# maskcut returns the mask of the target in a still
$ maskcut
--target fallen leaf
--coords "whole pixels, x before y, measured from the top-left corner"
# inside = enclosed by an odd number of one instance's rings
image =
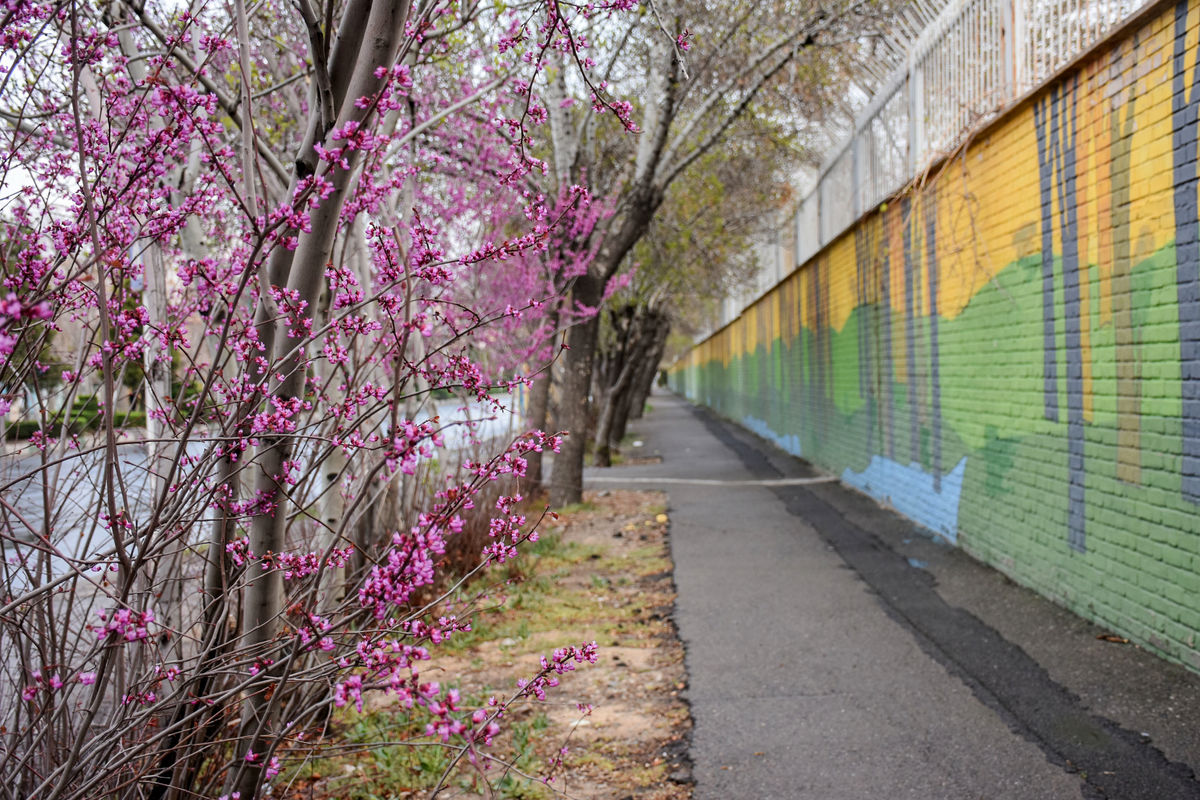
[[[655,519],[657,523],[664,524],[668,522],[668,516],[664,513],[657,514]]]

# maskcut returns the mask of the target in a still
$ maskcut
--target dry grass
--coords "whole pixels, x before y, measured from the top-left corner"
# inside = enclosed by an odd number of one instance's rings
[[[458,770],[438,798],[549,798],[562,795],[583,800],[684,800],[691,797],[690,769],[685,759],[691,717],[680,695],[684,687],[683,653],[671,617],[675,596],[666,537],[668,529],[664,494],[615,491],[588,494],[583,505],[565,509],[521,559],[487,575],[489,603],[475,613],[472,632],[452,639],[423,671],[423,677],[456,685],[470,703],[511,694],[518,679],[536,671],[539,657],[561,646],[594,640],[601,646],[599,662],[566,675],[544,703],[525,703],[512,709],[491,755],[517,768],[507,772],[497,764],[482,775],[468,764]],[[427,746],[376,746],[379,741],[421,742],[413,722],[383,701],[363,713],[339,714],[336,730],[348,753],[320,762],[320,773],[301,772],[284,797],[356,800],[396,800],[426,796],[448,762],[445,749]],[[564,745],[570,749],[562,763],[550,771],[549,765]],[[552,778],[548,784],[521,774]]]

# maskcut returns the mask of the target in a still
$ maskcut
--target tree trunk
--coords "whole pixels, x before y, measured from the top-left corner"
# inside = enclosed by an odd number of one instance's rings
[[[649,96],[663,95],[648,108],[635,169],[627,206],[618,216],[620,221],[603,233],[603,243],[588,272],[576,279],[571,295],[572,302],[598,311],[604,299],[604,289],[627,255],[646,232],[665,195],[665,185],[656,184],[655,171],[673,118],[679,61],[671,58],[668,77],[656,73],[652,78],[656,91]],[[586,448],[589,406],[588,398],[599,335],[599,316],[594,314],[570,329],[560,399],[558,426],[570,434],[555,458],[551,483],[550,504],[557,507],[582,501],[583,464]]]
[[[631,352],[626,357],[617,381],[605,394],[602,411],[596,427],[594,465],[606,467],[611,466],[611,453],[614,448],[611,440],[616,409],[626,395],[637,363]]]
[[[642,371],[640,365],[634,370],[635,379],[631,380],[629,385],[619,396],[614,404],[613,415],[608,438],[608,448],[612,451],[619,451],[621,441],[625,438],[631,408],[634,402],[637,386],[636,380]]]
[[[548,366],[542,374],[535,379],[530,390],[530,398],[525,427],[532,430],[545,430],[548,416],[550,391],[552,382],[552,369]],[[537,451],[527,455],[526,485],[535,489],[541,486],[543,478],[543,452]]]
[[[654,379],[664,346],[669,323],[661,316],[655,315],[656,326],[652,334],[646,334],[647,345],[639,351],[634,380],[622,395],[614,410],[614,415],[610,437],[610,445],[615,450],[625,437],[629,420],[640,416]]]
[[[654,343],[649,356],[644,363],[644,370],[638,377],[634,390],[633,398],[630,405],[628,419],[637,420],[642,418],[647,400],[652,390],[665,349],[670,330],[670,320],[662,317],[655,334]]]
[[[544,366],[541,374],[535,378],[530,390],[529,403],[525,420],[525,427],[530,430],[546,430],[549,422],[550,399],[554,376],[554,361]],[[543,480],[543,453],[539,451],[528,454],[525,485],[533,489],[541,488]],[[549,314],[547,322],[551,331],[557,331],[560,318],[559,306],[557,299],[553,309]]]
[[[583,465],[586,448],[589,417],[589,395],[599,333],[599,316],[594,314],[569,329],[567,339],[569,349],[565,354],[558,415],[559,425],[568,434],[555,458],[550,484],[550,506],[557,507],[582,502]],[[603,299],[604,279],[589,272],[576,279],[571,295],[572,302],[596,309]]]
[[[145,428],[147,456],[147,470],[155,503],[163,489],[157,462],[163,450],[164,424],[160,418],[171,410],[171,388],[170,351],[160,352],[156,342],[150,341],[143,351]],[[163,328],[167,313],[166,268],[162,251],[157,242],[148,246],[143,261],[143,304],[149,314],[148,337],[155,336],[154,330]]]
[[[347,464],[345,453],[340,447],[334,447],[321,468],[321,484],[320,515],[321,523],[317,544],[318,549],[324,553],[343,545],[345,504],[342,489],[342,480]],[[321,602],[324,608],[331,609],[342,599],[344,590],[345,567],[327,569],[322,580],[324,590]]]
[[[360,31],[362,47],[349,62],[352,73],[346,84],[344,101],[337,110],[335,129],[364,119],[368,110],[357,107],[355,100],[377,93],[384,79],[375,70],[393,65],[409,10],[409,0],[379,0],[371,3],[367,19],[344,17],[341,27]],[[333,191],[310,215],[309,229],[301,235],[292,256],[287,288],[307,304],[305,314],[314,315],[338,228],[341,211],[361,154],[356,150],[346,154],[344,166],[330,166],[325,175]],[[254,553],[281,552],[286,548],[285,536],[290,500],[284,474],[295,447],[292,435],[274,434],[260,437],[263,443],[257,458],[256,496],[269,500],[270,511],[257,514],[250,524],[249,547]],[[239,791],[243,800],[256,798],[262,785],[262,772],[268,753],[264,738],[273,728],[272,679],[283,665],[266,670],[242,704],[242,719],[233,771],[228,788]],[[282,573],[278,570],[251,570],[246,585],[240,648],[249,655],[272,653],[282,610]],[[283,378],[272,381],[272,395],[286,403],[305,396],[307,363],[305,352],[283,336],[275,336],[273,370]],[[259,755],[253,762],[243,758],[250,750]],[[278,321],[270,327],[287,325]]]

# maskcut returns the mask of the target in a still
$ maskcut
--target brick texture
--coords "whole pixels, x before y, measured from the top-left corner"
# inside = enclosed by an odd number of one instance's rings
[[[940,165],[922,189],[896,196],[794,272],[734,322],[695,347],[669,374],[675,389],[829,470],[1042,594],[1193,669],[1200,670],[1200,240],[1197,140],[1200,136],[1200,87],[1191,82],[1200,58],[1200,8],[1182,1],[1104,46],[976,137],[964,153]]]

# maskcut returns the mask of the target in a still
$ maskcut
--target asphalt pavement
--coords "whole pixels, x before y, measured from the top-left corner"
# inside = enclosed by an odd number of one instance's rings
[[[1097,639],[1104,631],[1036,596],[771,444],[672,395],[655,394],[650,414],[634,425],[638,456],[661,456],[661,463],[587,470],[588,488],[659,488],[669,493],[671,545],[678,593],[675,619],[685,647],[693,725],[690,748],[696,800],[766,800],[900,798],[971,800],[1020,799],[1200,800],[1200,676],[1130,646]]]

